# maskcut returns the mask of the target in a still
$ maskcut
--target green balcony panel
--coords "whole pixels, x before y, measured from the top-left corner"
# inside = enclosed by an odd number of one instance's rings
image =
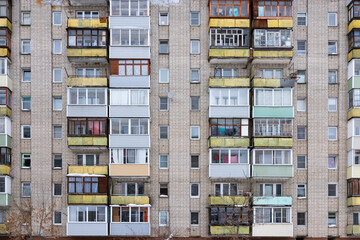
[[[249,226],[210,226],[210,231],[211,235],[233,235],[237,234],[242,235],[247,235],[250,233]],[[238,228],[238,233],[237,231]]]
[[[293,166],[291,165],[253,165],[253,177],[259,177],[278,178],[289,178],[293,177]]]
[[[276,107],[260,106],[254,106],[253,109],[253,117],[256,118],[293,118],[294,116],[294,111],[293,106]]]
[[[12,148],[12,137],[8,136],[10,135],[4,134],[0,134],[0,147],[3,147]]]
[[[254,138],[254,146],[257,147],[291,147],[293,146],[293,142],[292,138]]]
[[[12,195],[10,194],[1,193],[0,196],[0,206],[11,206],[12,202]]]
[[[349,91],[355,88],[360,88],[360,76],[354,76],[349,79],[348,80],[348,91]]]
[[[225,196],[221,197],[217,196],[213,196],[209,197],[209,205],[248,205],[249,201],[249,198],[244,196]]]
[[[280,196],[276,197],[270,196],[257,196],[253,198],[253,205],[264,206],[291,206],[292,204],[292,197],[290,196]]]
[[[211,137],[209,141],[210,148],[211,147],[246,147],[250,146],[250,143],[249,138],[225,138],[215,137]]]
[[[150,204],[150,200],[148,196],[111,196],[111,204],[118,205],[126,205],[130,204],[143,205]]]

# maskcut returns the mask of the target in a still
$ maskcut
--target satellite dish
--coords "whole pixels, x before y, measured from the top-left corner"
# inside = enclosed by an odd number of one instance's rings
[[[171,91],[169,92],[168,93],[168,98],[171,99],[174,97],[174,93]]]

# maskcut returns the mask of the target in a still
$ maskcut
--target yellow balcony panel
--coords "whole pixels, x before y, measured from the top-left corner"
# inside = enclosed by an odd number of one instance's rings
[[[69,166],[68,169],[68,174],[74,174],[72,173],[79,174],[89,174],[104,175],[108,175],[108,166]]]
[[[7,229],[5,224],[0,224],[0,234],[7,234]]]
[[[358,19],[353,19],[348,26],[348,33],[349,33],[353,30],[351,29],[356,29],[360,28],[360,20]]]
[[[148,177],[150,176],[150,172],[149,165],[147,164],[110,164],[109,169],[110,167],[109,175],[112,176],[117,176],[136,177]]]
[[[293,145],[293,139],[291,138],[254,138],[254,146],[257,147],[292,147]]]
[[[254,50],[254,55],[252,55],[256,58],[292,58],[293,56],[293,51],[291,50]]]
[[[293,20],[291,19],[271,19],[267,20],[267,27],[270,28],[292,28],[293,26]]]
[[[249,226],[210,226],[210,231],[211,235],[247,235],[250,233]],[[237,231],[238,228],[238,233]]]
[[[68,48],[67,51],[67,56],[70,57],[107,57],[107,49],[76,49]]]
[[[346,234],[349,235],[360,235],[360,225],[347,225],[346,230]]]
[[[71,28],[107,28],[107,19],[105,18],[100,18],[98,19],[68,19],[68,27]]]
[[[0,165],[0,175],[10,175],[10,166],[4,165]]]
[[[348,197],[347,200],[347,204],[348,208],[350,206],[360,206],[360,197]]]
[[[360,49],[354,49],[350,51],[348,55],[348,59],[349,63],[352,59],[359,59],[360,57]]]
[[[211,137],[209,141],[210,147],[246,147],[250,146],[250,143],[249,138],[225,138],[215,137]]]
[[[223,19],[211,18],[209,22],[209,28],[212,27],[223,27],[240,28],[249,28],[250,26],[250,20],[248,19]]]
[[[6,48],[0,48],[0,57],[10,57],[10,53],[8,49]]]
[[[108,199],[107,195],[68,195],[68,204],[106,204],[108,203]]]
[[[108,82],[107,78],[93,78],[75,77],[71,77],[69,78],[68,79],[68,86],[87,86],[92,87],[90,86],[99,87],[106,87],[108,86]]]
[[[248,58],[250,55],[250,50],[248,49],[209,49],[209,56],[210,58],[214,57],[223,58]]]
[[[250,83],[249,78],[210,78],[209,81],[209,87],[249,87],[250,85]]]
[[[213,196],[209,197],[209,205],[248,205],[249,201],[249,198],[244,196],[225,196],[221,197],[217,196]]]
[[[8,18],[0,18],[0,27],[3,28],[5,28],[3,27],[10,29],[8,30],[12,31],[12,25]]]
[[[347,179],[356,178],[360,178],[360,166],[356,165],[354,165],[347,168]]]
[[[150,204],[150,200],[148,196],[111,196],[111,204],[118,205],[125,205],[132,204],[141,205]]]
[[[281,79],[269,79],[259,78],[255,78],[253,81],[253,87],[281,87],[280,80]]]
[[[107,146],[108,142],[107,137],[68,137],[68,145],[71,146]]]
[[[0,107],[0,116],[7,116],[11,118],[12,112],[12,111],[9,107],[2,105]]]
[[[349,111],[348,112],[348,120],[349,120],[354,117],[360,117],[360,108],[354,108]]]

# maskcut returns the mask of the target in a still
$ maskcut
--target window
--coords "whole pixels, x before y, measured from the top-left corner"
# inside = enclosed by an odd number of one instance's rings
[[[353,225],[360,225],[360,216],[359,212],[354,212],[353,215]]]
[[[53,162],[54,160],[53,167],[55,169],[61,169],[62,167],[62,154],[54,154],[53,157]]]
[[[54,68],[53,71],[53,82],[56,83],[61,83],[62,81],[62,69],[60,68]]]
[[[162,83],[168,83],[169,81],[169,69],[159,69],[159,82]]]
[[[0,88],[0,105],[5,105],[10,108],[11,108],[11,98],[12,94],[10,90],[7,88]]]
[[[166,126],[162,125],[164,126],[159,126],[159,135],[160,139],[168,139],[168,126]]]
[[[337,224],[337,219],[336,212],[328,212],[328,226],[331,227],[335,227]]]
[[[103,206],[88,206],[84,205],[86,206],[69,206],[68,209],[68,214],[69,212],[68,219],[68,223],[72,223],[79,222],[83,223],[90,222],[106,222],[107,216],[107,207]]]
[[[298,40],[297,43],[297,54],[300,55],[305,55],[306,53],[306,41],[304,40]]]
[[[145,89],[136,89],[138,90],[132,89],[111,89],[110,92],[110,105],[148,105],[149,103],[149,90]]]
[[[297,215],[297,225],[301,226],[305,226],[306,224],[306,213],[304,212],[298,212]]]
[[[297,197],[300,198],[306,198],[306,184],[297,184]]]
[[[160,99],[160,111],[168,111],[168,98],[166,97],[162,97],[158,98]]]
[[[282,69],[260,69],[259,74],[260,74],[260,78],[271,79],[277,79],[282,78]]]
[[[331,197],[336,197],[337,195],[337,184],[329,183],[328,186],[328,196]]]
[[[211,119],[210,122],[210,129],[211,133],[210,134],[211,136],[220,137],[238,137],[245,136],[245,137],[249,135],[249,120],[247,119]]]
[[[292,89],[284,88],[280,89],[276,88],[277,89],[270,89],[272,88],[266,89],[256,88],[255,91],[255,106],[291,106],[292,104]]]
[[[160,159],[160,163],[159,166],[160,164],[160,169],[168,169],[168,155],[160,155],[159,161]]]
[[[360,47],[360,31],[357,29],[353,29],[348,35],[348,47],[349,49],[358,48]]]
[[[199,140],[200,138],[200,126],[190,126],[190,139],[195,140]]]
[[[264,183],[260,184],[260,196],[282,196],[282,184],[268,183]]]
[[[328,98],[328,111],[337,111],[337,98]]]
[[[21,156],[21,168],[31,168],[31,154],[27,153],[22,153]]]
[[[210,3],[211,8],[210,13],[211,17],[247,17],[248,15],[248,1],[246,0],[237,1],[227,0],[225,1],[211,0]]]
[[[191,169],[199,169],[200,167],[199,159],[199,155],[191,155],[190,159],[191,161]]]
[[[62,137],[62,126],[55,125],[54,127],[53,125],[53,138],[56,139],[61,139]]]
[[[6,189],[7,191],[6,186],[6,181],[7,177],[0,177],[0,193],[5,193],[7,192]]]
[[[286,137],[290,137],[292,136],[293,120],[291,119],[254,119],[254,136],[275,136]]]
[[[328,77],[328,82],[329,84],[333,84],[337,83],[337,71],[329,71],[328,74],[329,74]]]
[[[62,41],[60,40],[53,40],[53,54],[61,54],[62,52]]]
[[[238,77],[238,72],[236,68],[231,69],[219,68],[215,68],[214,70],[214,74],[215,78],[234,78]]]
[[[190,53],[193,54],[200,54],[200,41],[198,40],[191,40],[191,46]]]
[[[110,60],[111,69],[118,69],[118,71],[109,70],[111,71],[111,75],[130,76],[145,76],[149,75],[150,65],[149,60],[118,60],[120,61],[114,60]],[[86,77],[94,77],[95,73],[94,70],[96,70],[96,76],[99,76],[99,69],[86,69]],[[82,75],[82,76],[85,75],[85,71]]]
[[[159,214],[159,226],[168,226],[169,222],[169,215],[168,211],[160,211]]]
[[[350,22],[353,18],[357,18],[360,17],[360,2],[358,1],[350,1],[350,4],[348,6],[348,21]]]
[[[68,136],[106,136],[107,134],[107,119],[99,118],[68,118]]]
[[[71,105],[106,105],[107,103],[106,98],[107,100],[107,89],[103,88],[69,88],[68,104]]]
[[[76,194],[81,193],[89,194],[98,193],[107,193],[107,178],[105,177],[80,177],[76,176],[78,177],[68,177],[68,192],[69,194],[76,193]]]
[[[298,155],[297,158],[297,169],[306,169],[306,156],[304,155]]]
[[[76,18],[79,19],[99,19],[99,12],[97,11],[77,11],[76,14]]]
[[[213,205],[210,209],[210,225],[217,226],[231,225],[232,226],[239,226],[239,222],[241,225],[245,225],[249,224],[249,214],[248,207],[230,206],[219,206],[213,207]]]
[[[200,97],[190,97],[191,102],[190,109],[191,110],[193,111],[200,110]]]
[[[106,47],[107,37],[107,35],[106,30],[94,29],[81,29],[73,30],[75,29],[71,29],[69,30],[68,31],[68,47],[80,48],[91,47]]]
[[[200,70],[198,69],[191,69],[190,72],[190,82],[193,83],[199,83],[200,81]]]
[[[190,25],[193,26],[199,26],[200,24],[200,12],[191,12],[190,15]]]
[[[30,111],[31,109],[31,97],[22,97],[21,104],[22,107],[21,110],[26,111]]]
[[[255,6],[256,9],[257,7],[257,16],[255,14],[255,17],[290,17],[292,16],[292,1],[290,0],[282,0],[278,1],[277,0],[273,1],[258,1]]]
[[[0,213],[0,224],[5,224],[6,223],[5,218],[6,220],[6,212],[3,210],[1,210]]]
[[[53,110],[56,111],[61,111],[62,109],[62,97],[53,97]]]
[[[306,26],[307,24],[307,18],[306,13],[297,13],[297,25],[300,26]]]
[[[99,155],[97,154],[77,154],[77,165],[80,166],[98,166],[99,164]]]
[[[11,64],[9,59],[7,58],[0,58],[0,74],[6,74],[10,76],[11,76],[10,67]],[[0,4],[0,8],[1,10],[1,6]],[[0,2],[1,4],[1,0]],[[1,12],[0,14],[1,16]]]
[[[53,220],[53,224],[56,225],[61,225],[62,223],[62,212],[60,211],[54,211]]]
[[[22,40],[22,49],[21,53],[24,54],[30,54],[30,40]]]
[[[144,183],[126,182],[122,182],[121,185],[121,195],[124,196],[143,196],[144,194]]]
[[[329,55],[336,54],[337,54],[337,41],[329,41],[328,44],[328,53]]]
[[[292,164],[292,151],[290,150],[282,150],[278,149],[280,150],[254,150],[254,164],[259,165],[288,165]]]
[[[130,4],[130,1],[118,0],[111,0],[111,15],[118,16],[148,16],[149,14],[149,7],[148,0],[132,0]]]
[[[291,38],[291,31],[289,30],[275,30],[259,29],[255,29],[254,32],[254,47],[257,48],[275,48],[273,47],[280,48],[290,48],[292,47]]]
[[[149,46],[149,29],[132,29],[124,28],[122,29],[111,29],[110,31],[111,35],[110,44],[113,46]],[[104,36],[104,46],[106,46],[106,39]],[[106,33],[103,35],[106,36]]]
[[[0,28],[0,46],[11,48],[11,32],[8,30],[3,29],[2,31]],[[31,41],[29,40],[28,40],[29,42]]]
[[[22,25],[30,25],[31,23],[30,12],[22,12],[21,15],[22,15],[21,22]]]
[[[165,54],[169,53],[168,42],[168,40],[160,40],[160,54]]]
[[[191,225],[199,225],[199,212],[191,212],[190,217],[191,217],[190,221]]]
[[[31,125],[21,125],[21,131],[22,137],[20,138],[25,139],[31,139]]]
[[[53,186],[53,195],[56,196],[61,196],[62,194],[62,184],[60,183],[54,183]]]
[[[211,88],[210,91],[210,106],[244,106],[249,104],[249,99],[248,95],[249,93],[249,89],[245,88]]]
[[[211,163],[212,164],[248,164],[248,150],[244,149],[210,149]]]
[[[328,140],[337,140],[337,127],[328,127]]]
[[[22,82],[31,82],[31,73],[30,69],[23,69],[22,72]]]
[[[1,0],[0,3],[0,15],[1,17],[5,17],[9,18],[10,21],[11,19],[11,13],[12,13],[11,9],[12,9],[11,5],[11,1],[5,0]]]
[[[76,77],[79,78],[96,78],[100,77],[100,69],[98,68],[77,68],[76,71]],[[119,62],[119,64],[120,66],[120,62],[123,62],[125,64],[125,62],[126,61],[115,61],[116,64],[117,63]],[[110,68],[117,67],[117,65],[112,65]],[[116,74],[114,72],[114,76],[115,75],[120,75],[117,71]],[[111,60],[111,64],[113,64],[114,62],[112,61]],[[128,70],[132,70],[134,68],[132,68]],[[125,70],[125,65],[123,66]],[[129,61],[132,62],[132,60]],[[123,75],[125,74],[120,74]]]
[[[62,13],[60,12],[53,12],[53,25],[62,25]]]
[[[249,30],[247,29],[233,28],[210,28],[210,46],[213,47],[223,47],[227,48],[232,47],[245,47],[249,46]]]
[[[159,15],[159,25],[169,25],[168,19],[169,21],[168,12],[160,12]]]
[[[328,26],[337,26],[337,13],[328,13]]]
[[[238,196],[238,184],[236,183],[216,183],[214,184],[215,196]]]
[[[291,223],[291,208],[287,207],[273,207],[275,208],[269,207],[258,207],[254,208],[254,217],[255,223]]]
[[[30,197],[31,195],[31,183],[29,182],[22,182],[22,197]]]
[[[119,135],[148,135],[149,133],[149,119],[147,118],[134,118],[130,119],[124,118],[118,119],[120,118],[112,118],[110,121],[111,126],[110,130],[110,134]]]
[[[306,100],[304,99],[297,99],[297,111],[304,111],[302,112],[306,111]]]
[[[8,167],[11,163],[11,150],[10,148],[2,147],[0,149],[0,164],[4,165],[8,165]]]
[[[190,186],[190,197],[193,198],[199,198],[200,196],[200,184],[198,183],[191,183]]]
[[[336,169],[337,167],[337,157],[335,156],[328,156],[328,168],[331,169]]]
[[[149,222],[149,213],[150,215],[149,207],[144,207],[132,206],[127,206],[117,207],[113,206],[112,209],[112,222],[116,222],[129,223],[129,222],[134,223],[140,223]]]
[[[347,196],[349,197],[356,196],[356,197],[360,196],[360,183],[359,179],[348,179],[347,182]]]
[[[352,89],[349,93],[349,109],[353,107],[357,107],[360,106],[360,89]]]
[[[306,140],[306,127],[304,126],[298,126],[297,129],[297,140]]]
[[[168,197],[168,183],[160,183],[160,197]]]
[[[297,83],[306,83],[306,70],[297,70]]]

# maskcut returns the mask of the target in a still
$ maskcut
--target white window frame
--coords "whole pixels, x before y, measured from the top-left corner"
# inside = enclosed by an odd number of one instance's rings
[[[149,164],[150,151],[149,148],[110,148],[109,151],[109,164]],[[124,156],[124,150],[134,150],[135,152],[135,162],[131,163],[130,162],[126,162],[124,161],[128,161],[128,155],[126,156]],[[139,154],[140,149],[141,150],[144,151],[145,155],[143,155]],[[144,156],[144,158],[136,158],[139,156]]]
[[[29,11],[23,11],[25,12],[21,12],[21,25],[23,25],[27,26],[31,25],[31,12]],[[29,22],[27,23],[25,23],[24,19],[25,21],[24,15],[27,14],[28,14]]]
[[[220,197],[228,196],[228,195],[224,195],[224,191],[225,185],[227,185],[226,187],[228,187],[227,191],[228,191],[230,197],[231,195],[232,197],[231,192],[231,186],[232,184],[236,185],[236,195],[234,196],[238,196],[241,195],[242,191],[243,190],[239,190],[239,184],[235,182],[225,182],[227,183],[221,182],[218,182],[214,183],[214,196],[218,196],[216,194],[216,185],[219,185],[220,187]]]
[[[200,69],[190,69],[190,83],[200,83]],[[196,74],[198,79],[196,80],[195,81],[192,77],[193,73]]]
[[[167,211],[159,211],[159,226],[168,226],[169,224],[169,212]],[[162,223],[162,219],[163,221],[162,217],[165,217],[166,223]]]
[[[297,15],[297,26],[307,26],[307,13],[305,12],[298,12]],[[299,22],[299,18],[305,18],[305,24],[304,25],[300,25]],[[303,16],[298,16],[302,14],[303,14]]]
[[[222,47],[226,48],[231,47],[245,47],[249,45],[249,32],[247,29],[237,28],[210,28],[210,33],[209,39],[211,48],[212,47]]]
[[[159,26],[168,26],[169,24],[169,13],[167,12],[159,12]],[[166,17],[166,21],[162,21],[161,22],[162,18],[163,17]],[[162,13],[164,15],[162,16]]]
[[[53,225],[62,225],[62,212],[60,211],[54,211],[53,214]],[[60,223],[56,223],[55,221],[55,217],[56,213],[59,213],[61,217],[60,218]]]
[[[53,139],[58,139],[56,140],[61,139],[62,139],[62,125],[53,125]],[[60,138],[55,137],[55,131],[56,127],[58,130],[60,126],[61,131],[60,134],[61,134]]]
[[[227,149],[221,148],[213,148],[209,149],[209,160],[211,165],[220,165],[237,164],[243,165],[245,164],[249,164],[250,157],[250,153],[248,149],[236,148],[231,148]],[[238,150],[240,155],[240,151],[246,151],[247,153],[247,162],[245,163],[241,163],[241,159],[238,159],[238,163],[231,163],[231,160],[227,161],[229,162],[227,163],[220,163],[221,150],[222,151],[228,151],[227,155],[229,160],[231,157],[231,150]],[[219,163],[213,163],[212,160],[212,151],[214,150],[219,150]],[[229,157],[230,155],[230,158]]]
[[[329,163],[328,165],[328,169],[337,169],[338,165],[338,157],[335,155],[330,155],[329,154],[328,159],[331,157],[333,157],[335,160],[335,167],[329,167]]]
[[[149,104],[149,90],[147,89],[110,89],[110,105],[125,106],[148,106]],[[112,95],[115,93],[119,93],[117,92],[127,92],[127,103],[125,104],[117,104],[113,103],[112,99]],[[132,100],[132,95],[136,93],[137,92],[141,92],[145,93],[145,103],[137,104],[133,103]],[[107,105],[107,89],[105,89],[105,104],[103,105]]]
[[[329,40],[328,43],[328,50],[329,50],[330,43],[334,43],[335,45],[335,52],[334,53],[330,53],[328,52],[328,55],[337,55],[338,53],[338,42],[335,40]]]
[[[331,141],[337,141],[338,139],[337,134],[338,136],[337,131],[337,127],[335,126],[330,126],[332,127],[328,127],[328,140]],[[332,130],[335,129],[335,139],[331,139],[330,136],[330,130]]]
[[[62,81],[62,69],[60,68],[53,68],[53,83],[61,83]],[[56,77],[56,72],[59,72],[60,74],[59,78],[60,76],[60,81],[57,81],[55,75]]]
[[[328,73],[329,74],[328,79],[328,83],[331,84],[337,84],[338,82],[337,75],[338,71],[336,70],[329,70]],[[329,82],[330,80],[330,76],[331,78],[333,74],[335,77],[335,82],[331,83]]]
[[[119,2],[119,0],[111,0],[110,3],[110,15],[115,16],[131,16],[131,5],[127,5],[130,7],[126,9],[128,10],[128,14],[122,15],[121,12],[121,6],[119,9],[119,14],[114,14],[113,11],[112,5],[113,5],[115,1]],[[139,11],[144,9],[140,9],[139,0],[138,2],[138,6],[136,10],[136,16],[149,16],[149,2],[151,1],[147,1],[147,9],[145,11],[145,15],[143,11]]]
[[[60,39],[54,39],[53,42],[53,54],[57,55],[61,55],[62,53],[62,40]],[[60,49],[56,49],[57,44],[59,44],[60,42]]]
[[[293,163],[292,155],[293,153],[292,149],[256,149],[252,151],[253,153],[253,165],[264,165],[277,166],[292,165]],[[283,157],[281,160],[281,164],[278,164],[274,161],[276,161],[276,154],[277,152],[281,152],[281,156],[284,157],[287,151],[288,153],[289,159],[289,163],[285,163],[285,159]],[[271,162],[273,163],[265,163],[265,156],[264,152],[267,151],[267,152],[271,151]],[[262,160],[260,163],[256,163],[256,153],[262,151]]]
[[[54,96],[53,99],[53,111],[62,111],[62,97],[60,96]],[[60,108],[56,108],[55,101],[58,100],[60,99],[61,103],[61,104]]]
[[[254,106],[293,106],[293,90],[290,88],[279,88],[273,89],[275,88],[270,89],[262,88],[255,88],[254,93]],[[291,101],[289,102],[291,103],[287,104],[275,105],[275,91],[281,91],[282,95],[282,99],[284,99],[284,92],[286,91],[290,91],[290,99],[287,99]],[[260,90],[265,91],[271,91],[272,97],[270,104],[269,103],[269,99],[265,99],[263,100],[264,104],[259,104],[258,102],[257,95],[258,95]]]
[[[190,198],[200,198],[200,183],[190,183]],[[197,185],[198,194],[197,195],[193,195],[192,188],[193,185]]]
[[[292,211],[291,207],[254,207],[254,223],[267,224],[279,224],[281,227],[281,224],[287,224],[292,223]],[[284,219],[289,219],[289,222],[274,222],[274,218],[276,218],[276,216],[274,213],[274,209],[288,209],[289,210],[285,212],[290,214],[289,215],[289,216]],[[271,221],[266,223],[265,218],[262,218],[262,222],[260,217],[260,222],[258,222],[259,218],[257,214],[262,210],[262,214],[260,215],[264,216],[264,209],[271,209],[271,215],[270,213],[271,219]],[[283,220],[284,218],[284,216],[282,214],[282,210],[281,211],[281,215],[280,219]]]
[[[190,41],[190,54],[194,54],[195,55],[200,54],[201,51],[200,48],[201,47],[200,40],[196,39],[194,39]],[[197,49],[194,49],[194,44],[197,44]],[[195,51],[196,50],[198,51]]]
[[[331,198],[337,198],[338,196],[338,183],[330,182],[328,184],[328,197]],[[335,196],[330,196],[329,193],[329,186],[331,185],[335,185]]]
[[[149,135],[150,133],[150,119],[146,118],[112,118],[111,120],[110,118],[110,135],[141,135],[139,136]],[[119,121],[119,134],[114,134],[113,132],[113,128],[112,128],[115,120],[128,120],[128,125],[127,123],[128,129],[128,133],[126,134],[122,134],[121,131],[121,121]],[[146,120],[147,122],[147,133],[145,133],[141,134],[140,131],[142,125],[141,124],[141,120]],[[139,125],[134,125],[139,128],[139,133],[132,133],[132,128],[134,127],[131,120],[136,120],[138,119]]]
[[[31,54],[31,43],[30,39],[23,39],[25,40],[21,40],[21,54]],[[24,51],[24,44],[27,43],[29,44],[29,51],[27,52]]]
[[[328,14],[328,26],[332,27],[336,27],[338,25],[337,21],[338,23],[337,18],[337,13],[331,12],[329,13]],[[330,25],[330,22],[331,16],[335,17],[335,24],[334,25]]]
[[[60,153],[54,153],[53,156],[53,169],[62,169],[62,165],[61,167],[56,167],[55,164],[56,155],[59,156],[60,154],[61,158],[61,166],[62,164],[62,154]]]
[[[159,168],[162,169],[168,169],[169,167],[169,155],[167,154],[160,154],[159,157]],[[162,157],[166,157],[166,165],[168,166],[164,167],[161,167],[161,161]]]
[[[284,137],[292,137],[293,135],[293,119],[281,118],[282,119],[276,118],[259,118],[253,120],[253,135],[256,137],[266,136],[271,137],[275,136]],[[290,120],[291,124],[286,123]]]
[[[298,183],[297,186],[296,195],[298,199],[305,199],[307,196],[307,189],[306,189],[307,187],[305,183]],[[300,196],[298,195],[298,191],[300,190],[299,186],[302,186],[301,189],[304,189],[304,196]]]
[[[259,72],[259,77],[265,79],[278,79],[283,77],[283,69],[260,69]],[[271,78],[267,78],[267,72],[270,72],[268,71],[272,71],[272,75]],[[280,72],[281,77],[277,77],[277,73]]]
[[[291,30],[283,29],[255,29],[253,34],[254,38],[254,47],[257,48],[291,48],[292,36]],[[274,35],[274,39],[278,39],[277,45],[276,46],[268,45],[268,38],[270,35]],[[281,45],[282,40],[282,36],[281,38],[283,32],[286,32],[285,37],[289,34],[290,38],[291,39],[286,40],[284,46]],[[265,43],[265,45],[258,45],[259,40],[260,38],[260,43],[263,36],[264,37]],[[260,33],[263,32],[263,34]]]
[[[21,139],[31,139],[31,125],[21,125]],[[24,129],[25,127],[29,127],[30,129],[30,137],[29,138],[25,138],[24,135]]]
[[[99,11],[93,11],[85,10],[87,11],[83,10],[85,11],[76,11],[76,19],[99,19]],[[86,12],[89,12],[90,14],[90,18],[86,18],[85,15]],[[81,15],[81,17],[78,16]]]
[[[162,140],[168,140],[169,138],[169,126],[167,125],[159,125],[159,139]],[[161,129],[162,127],[166,127],[167,131],[167,137],[165,138],[161,138]]]
[[[200,101],[200,97],[198,96],[191,96],[190,99],[190,110],[193,111],[200,111],[200,106],[201,102]],[[198,103],[198,108],[193,108],[193,103],[192,105],[194,99],[197,99]]]
[[[103,223],[107,223],[108,215],[108,208],[105,204],[105,206],[101,205],[81,205],[83,206],[75,205],[71,205],[73,206],[68,206],[68,223]],[[89,221],[88,218],[88,208],[90,207],[95,207],[96,209],[96,213],[98,212],[97,210],[98,206],[100,208],[105,208],[105,212],[104,221],[98,221],[97,217],[99,216],[97,214],[96,217],[96,221]],[[70,218],[71,217],[70,212],[70,208],[79,208],[77,207],[81,207],[85,208],[85,213],[87,215],[83,218],[87,220],[85,221],[71,221]],[[78,212],[77,210],[76,212]]]
[[[200,126],[190,126],[190,139],[193,140],[200,140]],[[197,129],[198,136],[196,137],[197,136],[192,136],[192,133],[193,129]]]
[[[159,83],[169,83],[169,69],[167,68],[160,68],[159,71]],[[166,79],[163,79],[166,81],[163,81],[162,77],[163,75],[164,74],[166,75]]]
[[[97,162],[99,162],[99,155],[97,154],[85,153],[83,154],[76,154],[76,162],[78,166],[97,166]],[[94,165],[87,165],[86,162],[86,157],[87,155],[91,155],[94,156]],[[78,156],[82,156],[82,165],[78,165],[79,161]]]
[[[337,98],[328,98],[328,111],[331,112],[336,112],[337,110]],[[335,104],[331,104],[330,101],[335,101]],[[331,106],[335,106],[335,109],[331,109]]]
[[[26,83],[27,82],[31,82],[31,70],[29,69],[22,69],[22,82]],[[24,76],[25,72],[30,72],[30,81],[24,81]]]
[[[127,47],[134,46],[140,46],[145,47],[150,46],[150,29],[142,28],[134,28],[128,29],[130,28],[123,28],[119,29],[117,28],[113,28],[115,29],[110,29],[110,45],[113,46],[123,46]],[[139,30],[139,34],[138,38],[139,42],[139,45],[132,45],[132,38],[131,30]],[[122,44],[121,34],[121,30],[126,30],[130,31],[128,33],[129,37],[128,40],[128,44]],[[140,30],[145,31],[147,32],[147,36],[146,41],[147,39],[147,44],[140,44],[140,34],[141,36]],[[113,35],[114,31],[119,31],[119,43],[115,44],[113,40]]]
[[[297,83],[300,84],[305,84],[306,82],[306,70],[299,69],[298,71],[297,69]],[[301,78],[298,76],[304,76],[303,81],[299,81]],[[303,72],[305,74],[299,74],[299,72]]]
[[[190,26],[200,26],[200,12],[198,11],[191,11],[190,14]],[[196,17],[198,22],[197,24],[193,24],[192,22],[192,18],[193,14],[195,14],[198,16]]]
[[[297,52],[297,55],[305,55],[307,50],[307,44],[306,40],[297,40],[297,50],[296,48]],[[299,42],[303,42],[305,47],[305,49],[303,49],[299,50]]]
[[[260,183],[259,186],[259,196],[266,197],[268,197],[268,195],[266,195],[266,190],[265,192],[266,186],[267,185],[272,185],[272,195],[270,196],[275,197],[277,197],[283,196],[283,184],[279,183]],[[279,186],[280,184],[281,190],[281,194],[278,196],[276,193],[278,184]],[[262,189],[262,194],[261,191],[261,187]]]
[[[338,221],[337,217],[338,218],[337,214],[338,216],[337,212],[328,212],[328,220],[329,220],[329,216],[330,214],[334,214],[335,216],[335,224],[329,224],[329,222],[328,223],[328,227],[332,228],[330,227],[336,227],[337,225],[337,219]]]
[[[249,104],[249,88],[227,88],[229,89],[223,88],[225,89],[217,88],[211,88],[210,91],[210,106],[248,106]],[[237,90],[237,100],[238,104],[231,104],[231,90]],[[227,104],[222,104],[222,91],[227,91]],[[243,97],[245,97],[246,103],[242,104],[241,105],[239,99],[241,99]],[[219,104],[214,103],[213,96],[216,96],[218,100]],[[219,95],[218,96],[214,94],[217,90],[219,93]],[[244,91],[246,91],[246,96],[244,96]]]
[[[55,197],[60,197],[64,194],[61,193],[63,192],[62,189],[62,183],[53,183],[53,194],[51,194]],[[55,185],[60,185],[61,187],[60,192],[61,190],[60,195],[55,195]]]
[[[297,99],[297,111],[300,112],[306,112],[306,99],[304,98],[302,99]],[[302,100],[303,108],[300,108],[301,104],[300,103]]]
[[[21,153],[21,168],[24,169],[30,169],[31,167],[31,159],[32,161],[31,153]],[[24,166],[25,158],[28,160],[30,160],[30,166]]]
[[[62,12],[60,11],[54,11],[52,15],[53,16],[52,21],[53,19],[53,25],[57,26],[61,26],[62,24]],[[59,14],[60,16],[60,23],[55,23],[55,15],[56,15]]]
[[[22,96],[21,99],[21,110],[24,111],[31,111],[31,96]],[[24,106],[24,100],[23,99],[25,98],[30,98],[30,108],[29,109],[25,109]]]
[[[107,96],[108,92],[107,88],[68,88],[68,105],[75,106],[81,106],[85,105],[94,106],[107,106]],[[88,94],[89,90],[92,90],[95,89],[96,95],[97,97],[98,91],[99,90],[104,90],[104,104],[89,104],[89,99]],[[81,89],[85,89],[86,93],[85,94],[85,103],[83,104],[79,104],[79,90]],[[72,104],[70,100],[71,96],[70,97],[70,92],[71,90],[75,90],[77,91],[76,98],[76,104]]]

